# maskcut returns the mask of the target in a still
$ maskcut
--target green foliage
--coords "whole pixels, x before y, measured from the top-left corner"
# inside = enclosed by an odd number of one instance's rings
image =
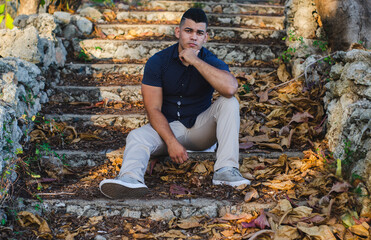
[[[294,56],[295,51],[296,53],[296,48],[289,47],[288,49],[283,52],[279,58],[280,60],[281,58],[284,63],[289,63]]]
[[[351,150],[351,142],[347,140],[344,140],[343,142],[344,144],[344,148],[343,146],[344,153],[342,157],[343,157],[342,162],[345,165],[350,165],[352,162],[352,156],[354,152],[354,151]]]
[[[205,6],[205,4],[200,2],[195,2],[192,7],[194,8],[203,9]]]
[[[7,11],[7,2],[9,2],[9,0],[5,0],[7,1],[5,3],[0,5],[0,25],[4,19],[5,17],[5,27],[9,29],[13,29],[14,28],[13,21],[14,21],[13,19]]]
[[[102,4],[106,6],[107,7],[115,7],[115,5],[113,1],[114,0],[91,0],[94,2],[98,4]]]
[[[243,89],[243,90],[238,93],[241,95],[243,95],[249,93],[251,91],[251,87],[250,84],[246,83],[242,85]]]
[[[91,60],[87,53],[82,49],[81,49],[78,55],[78,58],[84,61],[89,61]]]
[[[313,42],[313,46],[317,47],[323,51],[324,52],[326,52],[328,49],[328,42],[326,41],[316,40]]]
[[[39,5],[43,7],[44,7],[46,3],[45,0],[40,0]]]

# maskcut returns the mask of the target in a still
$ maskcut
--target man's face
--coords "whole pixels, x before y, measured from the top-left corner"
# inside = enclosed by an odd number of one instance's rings
[[[175,30],[175,35],[179,40],[179,52],[187,48],[191,48],[197,50],[201,49],[202,45],[206,43],[208,35],[206,31],[206,23],[200,22],[202,23],[197,23],[194,21],[190,19],[185,19],[184,23],[179,27],[178,26]]]

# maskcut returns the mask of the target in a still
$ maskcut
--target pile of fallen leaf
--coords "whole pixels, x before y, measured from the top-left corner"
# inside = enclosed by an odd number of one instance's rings
[[[291,148],[300,149],[313,147],[315,142],[321,140],[324,136],[325,131],[324,124],[326,118],[323,105],[323,97],[325,93],[324,84],[319,84],[310,88],[305,86],[304,81],[298,80],[294,81],[290,80],[290,74],[287,72],[284,63],[275,71],[264,75],[260,75],[256,72],[249,75],[241,74],[237,77],[240,83],[238,94],[240,100],[241,116],[240,141],[241,143],[240,148],[247,150],[255,146],[261,148],[273,149],[282,151]]]
[[[28,212],[19,212],[18,217],[18,224],[15,230],[38,236],[43,239],[90,239],[98,235],[102,235],[109,239],[259,239],[291,240],[300,239],[346,240],[355,239],[369,239],[370,233],[369,224],[370,220],[358,204],[357,197],[352,191],[355,187],[346,182],[339,176],[333,175],[334,169],[329,166],[324,157],[312,151],[306,151],[303,158],[289,158],[284,154],[278,159],[271,159],[259,157],[246,158],[240,168],[243,175],[253,180],[251,186],[244,186],[229,193],[244,196],[244,200],[239,202],[247,204],[267,202],[276,203],[269,209],[262,209],[258,211],[243,211],[227,212],[220,218],[211,218],[207,216],[194,216],[186,219],[174,218],[169,222],[147,219],[133,219],[117,216],[113,217],[101,216],[88,218],[84,217],[78,218],[67,214],[63,215],[48,214],[45,219]],[[176,198],[183,197],[189,198],[201,196],[192,196],[196,187],[205,191],[209,189],[203,179],[212,180],[206,176],[212,176],[212,163],[208,161],[193,161],[176,167],[168,163],[154,161],[149,165],[148,174],[158,173],[162,183],[156,184],[166,186],[168,193]],[[97,174],[91,172],[92,179],[99,178],[100,174],[107,175],[101,172]],[[90,180],[86,178],[81,180],[87,185]],[[357,196],[361,200],[369,197]],[[364,216],[359,216],[360,211]]]

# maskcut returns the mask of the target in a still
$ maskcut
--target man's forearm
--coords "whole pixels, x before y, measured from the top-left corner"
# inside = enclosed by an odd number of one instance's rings
[[[172,142],[177,140],[176,139],[171,129],[167,120],[161,111],[157,110],[153,110],[149,112],[148,111],[148,115],[149,121],[151,125],[156,131],[158,133],[165,143],[167,145]]]
[[[230,73],[226,71],[218,69],[211,65],[200,59],[198,59],[192,64],[208,82],[212,85],[214,89],[220,93],[223,96],[228,98],[233,96],[236,92],[238,87],[238,83],[234,76]]]

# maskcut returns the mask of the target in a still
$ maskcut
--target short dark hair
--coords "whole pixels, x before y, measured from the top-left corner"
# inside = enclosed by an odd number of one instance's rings
[[[184,13],[181,19],[180,26],[184,23],[185,19],[190,19],[197,23],[202,23],[200,22],[206,23],[206,28],[208,25],[208,21],[207,17],[205,13],[202,9],[196,8],[190,8]]]

